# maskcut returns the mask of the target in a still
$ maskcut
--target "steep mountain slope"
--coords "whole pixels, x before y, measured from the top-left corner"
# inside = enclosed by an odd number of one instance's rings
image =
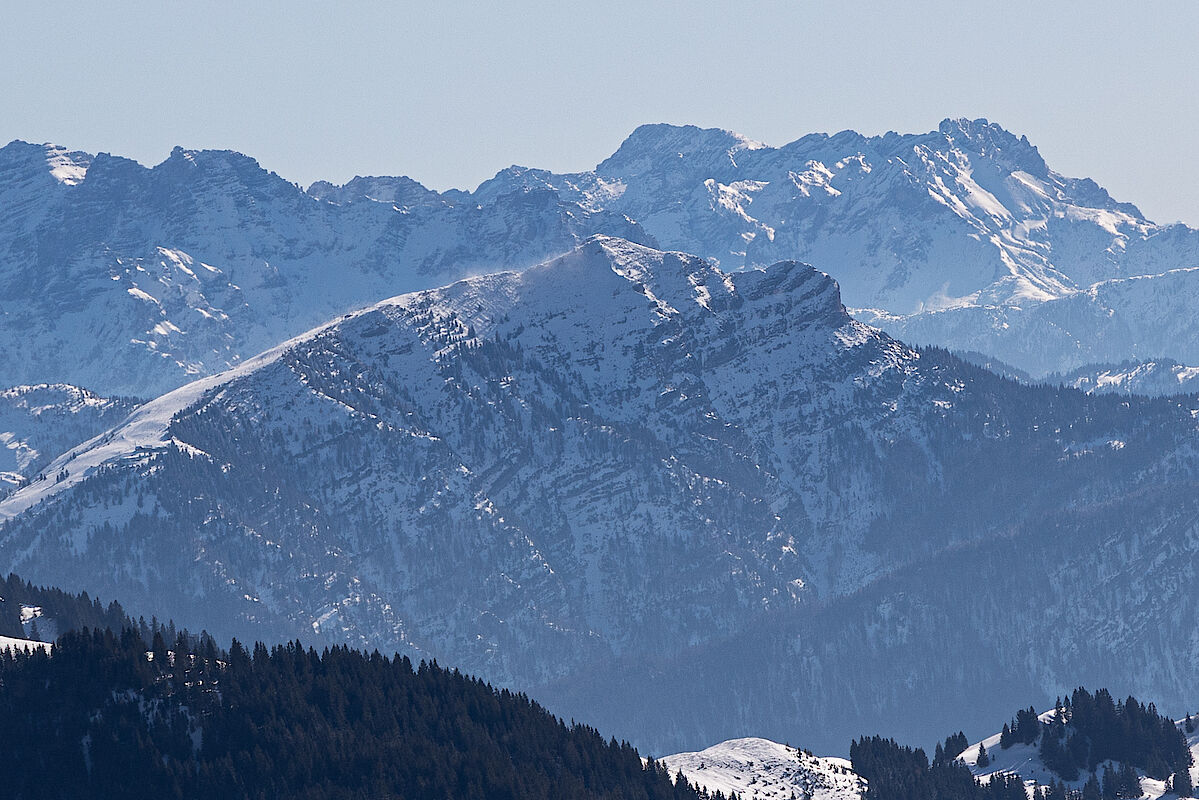
[[[102,398],[82,388],[62,384],[21,386],[0,391],[0,497],[28,478],[34,476],[54,457],[63,453],[71,446],[91,438],[118,423],[137,405],[137,401],[124,398]]]
[[[216,372],[345,311],[406,290],[436,285],[475,272],[526,266],[563,251],[596,231],[644,239],[636,225],[619,215],[588,211],[548,190],[497,196],[489,203],[451,202],[414,185],[375,194],[387,201],[343,202],[317,199],[236,152],[177,150],[153,169],[106,153],[95,156],[17,141],[0,149],[0,351],[0,385],[58,382],[86,385],[102,393],[153,396],[201,375]],[[357,193],[350,186],[334,200]]]
[[[698,752],[681,753],[659,759],[673,775],[681,771],[692,784],[729,795],[735,794],[744,800],[859,800],[865,787],[865,782],[853,772],[848,761],[838,758],[822,758],[786,745],[759,738],[746,738],[723,742]]]
[[[697,258],[599,236],[571,254],[526,272],[491,275],[389,300],[286,343],[228,373],[189,385],[138,408],[125,423],[50,464],[47,475],[1,502],[0,562],[42,581],[103,592],[222,635],[299,634],[425,655],[537,692],[554,708],[667,752],[751,730],[781,741],[799,724],[826,753],[848,741],[867,717],[907,736],[936,736],[955,723],[949,711],[914,707],[926,683],[934,699],[989,681],[980,717],[1063,680],[1136,681],[1163,697],[1193,689],[1194,677],[1181,668],[1198,618],[1180,584],[1149,588],[1168,561],[1184,576],[1193,566],[1196,420],[1187,401],[1090,397],[1076,391],[1018,386],[937,350],[918,352],[849,318],[830,277],[793,261],[731,275]],[[1026,649],[1050,630],[1061,630],[1054,653]],[[1113,660],[1142,634],[1157,636],[1153,647]]]

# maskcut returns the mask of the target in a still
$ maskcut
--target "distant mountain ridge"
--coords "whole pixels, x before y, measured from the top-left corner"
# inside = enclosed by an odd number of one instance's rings
[[[358,177],[342,186],[319,180],[305,191],[234,152],[175,149],[163,163],[149,169],[124,158],[16,141],[0,149],[0,347],[11,356],[0,364],[0,385],[71,383],[105,394],[151,396],[220,370],[328,319],[401,292],[437,286],[468,275],[527,266],[568,250],[592,234],[605,234],[711,258],[728,272],[792,259],[812,263],[834,275],[855,314],[906,341],[983,352],[1039,377],[1089,364],[1159,357],[1199,364],[1199,335],[1187,310],[1199,296],[1199,232],[1182,225],[1158,226],[1093,182],[1054,173],[1031,143],[985,120],[949,120],[925,134],[813,134],[776,148],[725,131],[666,125],[643,125],[593,171],[563,175],[521,166],[504,170],[472,191],[434,192],[404,177]]]
[[[220,371],[336,315],[406,290],[438,285],[472,273],[530,265],[568,249],[597,231],[650,242],[636,224],[621,216],[589,211],[546,191],[499,197],[494,203],[339,203],[318,199],[236,152],[176,150],[153,169],[106,153],[94,156],[16,141],[0,149],[0,348],[7,356],[0,364],[0,386],[60,382],[86,386],[99,393],[153,396],[197,377]]]

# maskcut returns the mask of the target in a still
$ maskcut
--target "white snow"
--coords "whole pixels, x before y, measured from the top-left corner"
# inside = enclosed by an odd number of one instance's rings
[[[61,184],[71,186],[76,185],[83,181],[89,165],[89,161],[84,154],[68,152],[65,148],[58,146],[46,145],[46,162],[52,176]]]
[[[670,769],[671,775],[681,770],[689,781],[713,792],[720,791],[728,795],[735,792],[744,800],[786,800],[793,797],[814,800],[858,800],[866,782],[853,772],[850,764],[846,759],[818,757],[792,747],[761,738],[742,738],[723,742],[698,752],[681,753],[659,759]]]
[[[52,644],[47,642],[35,641],[27,639],[4,636],[0,636],[0,650],[4,649],[25,650],[23,651],[41,650],[45,652],[50,653],[52,649]]]

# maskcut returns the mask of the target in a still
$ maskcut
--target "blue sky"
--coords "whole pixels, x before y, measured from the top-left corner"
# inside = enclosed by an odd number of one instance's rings
[[[320,177],[341,182],[357,174],[408,174],[436,188],[471,187],[513,162],[561,170],[587,169],[613,151],[636,124],[660,121],[729,128],[777,146],[812,131],[931,131],[944,116],[986,117],[1032,139],[1052,166],[1065,174],[1092,177],[1157,220],[1199,222],[1199,0],[986,3],[913,0],[903,3],[821,2],[681,2],[335,3],[10,3],[0,14],[0,139],[46,141],[158,163],[176,145],[240,149],[287,178],[306,184]]]

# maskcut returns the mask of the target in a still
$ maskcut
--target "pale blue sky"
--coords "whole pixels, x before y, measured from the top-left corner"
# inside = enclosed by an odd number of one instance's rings
[[[1053,167],[1067,174],[1092,177],[1160,221],[1199,222],[1199,0],[1144,2],[987,2],[920,0],[905,2],[533,2],[484,3],[242,2],[230,3],[8,3],[0,13],[0,139],[49,140],[79,149],[113,152],[157,164],[173,146],[232,148],[253,155],[265,166],[303,185],[320,178],[342,182],[356,174],[407,174],[435,188],[472,187],[512,162],[564,171],[591,168],[640,123],[660,121],[729,128],[777,146],[812,131],[927,131],[947,116],[984,116],[1032,139]]]

